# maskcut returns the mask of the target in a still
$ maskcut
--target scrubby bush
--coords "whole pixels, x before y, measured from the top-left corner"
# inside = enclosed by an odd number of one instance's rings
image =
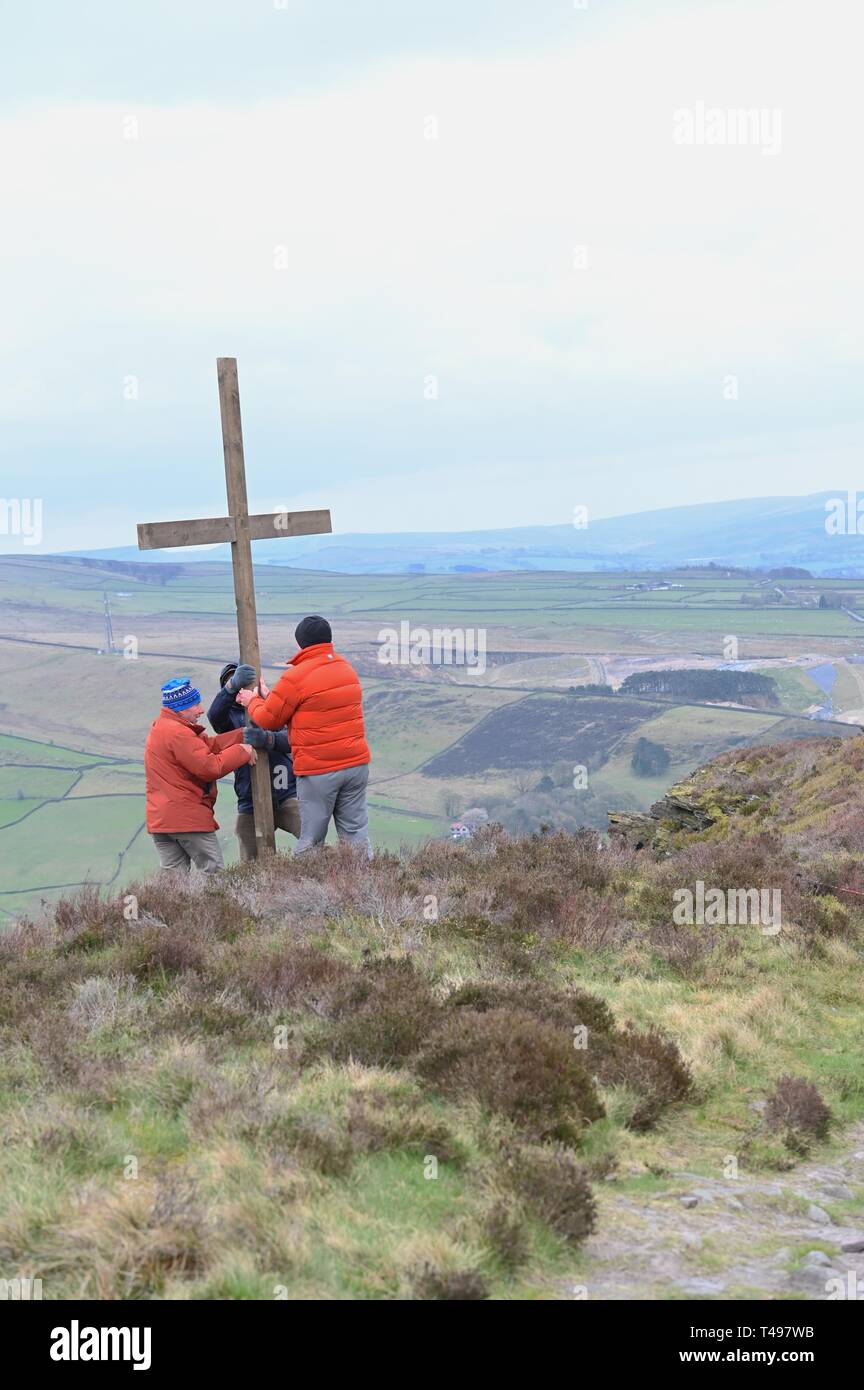
[[[602,1085],[624,1085],[640,1099],[628,1122],[628,1126],[635,1130],[651,1129],[667,1106],[684,1101],[692,1092],[694,1080],[674,1041],[655,1029],[641,1031],[629,1024],[613,1038],[601,1037],[595,1047],[586,1049],[586,1061]]]
[[[765,1123],[769,1131],[779,1134],[790,1151],[801,1156],[807,1155],[813,1140],[821,1140],[827,1137],[831,1123],[831,1113],[815,1085],[803,1078],[785,1075],[779,1079],[773,1092],[768,1099],[765,1112]]]
[[[496,1008],[480,1013],[470,1009],[456,1009],[434,1033],[415,1062],[417,1072],[445,1096],[476,1099],[489,1109],[506,1115],[527,1135],[538,1140],[559,1138],[575,1144],[586,1123],[601,1117],[604,1111],[591,1079],[572,1045],[572,1037],[518,1009]]]
[[[205,931],[193,920],[176,923],[146,923],[127,935],[121,945],[118,963],[122,971],[145,983],[156,983],[165,977],[188,972],[203,972],[206,968],[209,952]]]
[[[698,975],[705,962],[717,948],[722,939],[717,931],[705,926],[697,927],[679,926],[669,921],[654,922],[649,931],[648,940],[653,953],[684,979],[691,979]]]
[[[518,1269],[527,1259],[530,1245],[524,1210],[518,1200],[499,1198],[490,1207],[484,1215],[482,1222],[482,1234],[498,1262],[506,1271],[511,1273]]]
[[[338,986],[348,986],[354,978],[354,973],[348,965],[321,950],[283,938],[262,942],[253,938],[239,942],[224,965],[224,976],[242,990],[252,1003],[268,1009],[283,1005],[315,1007],[331,997]]]
[[[559,1145],[523,1146],[509,1156],[508,1164],[510,1180],[515,1190],[543,1221],[572,1245],[579,1245],[593,1232],[596,1222],[596,1205],[586,1171],[569,1148]]]
[[[344,1061],[350,1058],[368,1065],[401,1065],[421,1047],[434,1022],[436,1006],[429,987],[408,959],[386,959],[369,963],[336,992],[331,1005],[332,1025],[312,1049],[325,1052],[335,1059]]]
[[[482,1274],[475,1270],[448,1270],[437,1268],[428,1263],[411,1277],[414,1298],[419,1300],[452,1301],[478,1301],[487,1299],[490,1293],[488,1285]]]
[[[614,1017],[605,1001],[578,989],[558,990],[535,979],[520,984],[488,981],[470,983],[453,992],[446,1000],[446,1009],[471,1009],[480,1013],[502,1008],[518,1009],[531,1014],[546,1024],[556,1027],[571,1038],[575,1027],[583,1024],[589,1031],[606,1034],[615,1032]]]

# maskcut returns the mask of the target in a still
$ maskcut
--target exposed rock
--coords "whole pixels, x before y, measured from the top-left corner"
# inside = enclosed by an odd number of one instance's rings
[[[610,836],[632,849],[654,849],[654,838],[658,828],[656,823],[649,814],[615,812],[609,811],[608,816]]]
[[[864,1287],[864,1227],[848,1216],[842,1225],[816,1224],[806,1211],[831,1184],[843,1182],[854,1172],[853,1155],[864,1145],[864,1122],[859,1122],[850,1134],[842,1157],[804,1161],[793,1174],[770,1180],[744,1172],[734,1184],[684,1169],[674,1173],[680,1189],[649,1194],[597,1184],[601,1221],[585,1248],[586,1265],[582,1274],[593,1300],[661,1299],[668,1297],[723,1300],[749,1297],[753,1289],[766,1299],[802,1298],[820,1302],[852,1297],[848,1290],[857,1286],[859,1297]],[[683,1206],[681,1197],[695,1199],[696,1210]],[[701,1192],[713,1194],[713,1201],[702,1201]],[[732,1194],[742,1209],[729,1204]],[[840,1254],[841,1241],[850,1248]]]
[[[822,1191],[826,1197],[834,1200],[845,1201],[852,1201],[854,1195],[851,1189],[842,1184],[827,1184],[823,1186]]]
[[[693,1278],[676,1281],[673,1286],[683,1292],[694,1296],[705,1295],[714,1295],[724,1293],[727,1285],[721,1280],[704,1278]]]
[[[656,854],[662,854],[672,848],[680,834],[699,834],[740,809],[753,798],[728,786],[719,787],[710,783],[711,766],[697,772],[687,782],[671,787],[664,797],[652,806],[647,814],[639,813],[609,812],[609,834],[632,849],[647,849]]]
[[[824,1265],[810,1264],[805,1263],[789,1277],[789,1284],[793,1290],[805,1292],[812,1298],[822,1297],[827,1299],[828,1293],[827,1286],[829,1279],[839,1277],[838,1273],[829,1263]]]
[[[822,1208],[812,1203],[807,1210],[807,1214],[808,1218],[817,1224],[833,1224],[831,1216]]]
[[[699,1202],[699,1197],[691,1194],[689,1195],[685,1195],[680,1198],[681,1205],[688,1209],[695,1208]]]

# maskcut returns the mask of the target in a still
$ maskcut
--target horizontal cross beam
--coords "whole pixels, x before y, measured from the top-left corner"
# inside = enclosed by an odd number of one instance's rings
[[[139,550],[232,542],[236,540],[235,520],[231,516],[137,524]],[[291,513],[280,511],[248,516],[249,540],[276,539],[282,537],[331,533],[332,527],[329,509]]]

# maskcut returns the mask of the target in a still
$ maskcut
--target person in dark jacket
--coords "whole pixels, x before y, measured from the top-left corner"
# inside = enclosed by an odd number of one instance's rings
[[[287,730],[283,728],[276,731],[257,730],[264,736],[259,747],[268,754],[273,792],[274,821],[276,827],[298,838],[300,833],[300,814],[290,745]],[[217,735],[248,726],[245,711],[237,701],[237,691],[255,686],[257,678],[254,668],[249,665],[230,662],[220,671],[220,690],[209,707],[208,718]],[[241,862],[254,858],[256,850],[252,790],[252,776],[248,765],[235,770],[234,784],[238,803],[238,812],[235,829],[239,844]]]

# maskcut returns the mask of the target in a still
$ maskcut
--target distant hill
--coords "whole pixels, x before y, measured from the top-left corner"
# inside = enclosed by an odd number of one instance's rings
[[[653,570],[705,563],[771,570],[798,567],[819,575],[864,576],[864,536],[829,534],[826,528],[826,503],[847,496],[842,489],[797,497],[762,498],[682,506],[592,521],[582,530],[570,525],[535,526],[483,531],[362,534],[353,533],[257,542],[255,562],[346,573],[431,573],[558,570]],[[133,546],[70,553],[95,558],[139,562],[216,561],[229,559],[228,546],[140,552]]]

